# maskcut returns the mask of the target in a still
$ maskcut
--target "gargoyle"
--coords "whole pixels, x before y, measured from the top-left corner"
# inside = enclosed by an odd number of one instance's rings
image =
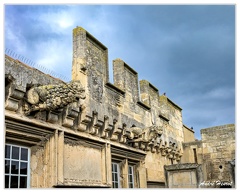
[[[126,133],[127,131],[129,134],[128,136],[129,142],[143,142],[148,143],[152,141],[154,139],[161,136],[163,131],[160,127],[160,126],[153,125],[153,126],[148,127],[144,129],[142,129],[138,127],[133,127],[126,129]]]
[[[64,83],[56,85],[46,85],[34,87],[30,88],[26,94],[26,100],[29,104],[25,103],[24,109],[25,113],[25,114],[29,114],[33,111],[37,111],[37,110],[41,111],[46,110],[53,110],[61,108],[69,104],[70,103],[76,102],[78,103],[78,107],[83,107],[83,101],[86,97],[85,92],[85,88],[81,85],[80,81],[71,81],[71,82],[64,84]]]

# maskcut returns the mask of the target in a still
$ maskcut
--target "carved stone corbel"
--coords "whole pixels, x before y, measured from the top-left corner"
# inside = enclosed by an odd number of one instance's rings
[[[92,114],[92,119],[88,127],[88,131],[90,134],[97,135],[99,134],[99,129],[102,127],[103,123],[102,121],[98,120],[98,113],[95,111],[93,111]]]
[[[108,116],[104,116],[104,122],[102,128],[100,130],[100,137],[105,138],[109,138],[109,133],[112,129],[109,125],[109,117]]]
[[[158,127],[160,126],[153,125],[152,126],[142,129],[138,127],[132,127],[125,130],[125,136],[127,136],[127,143],[133,146],[133,147],[148,151],[151,150],[153,153],[157,151],[155,150],[158,149],[160,144],[160,138],[162,134],[162,128]]]
[[[183,154],[181,153],[179,153],[178,158],[175,160],[179,162],[180,161]]]
[[[117,121],[118,120],[114,119],[113,124],[113,129],[111,133],[111,140],[116,141],[120,140],[119,139],[119,136],[122,132],[122,128],[119,128],[117,125]]]
[[[13,87],[15,86],[11,86],[9,89],[9,93],[7,99],[5,103],[5,109],[13,111],[17,111],[19,108],[19,103],[21,99],[23,99],[25,93],[23,91],[16,88]]]
[[[128,132],[126,130],[126,124],[124,123],[122,127],[122,133],[120,134],[120,138],[119,142],[122,143],[126,143],[127,135],[128,137]]]
[[[92,118],[90,116],[86,115],[86,114],[85,112],[81,112],[78,117],[78,123],[77,130],[80,131],[84,132],[87,131],[88,127],[88,126],[91,122]]]
[[[131,135],[133,134],[128,130],[125,128],[123,134],[126,138],[131,139],[132,139]]]
[[[166,156],[167,154],[167,149],[166,145],[167,147],[167,142],[165,141],[163,142],[162,140],[162,145],[160,147],[161,154],[162,156]]]
[[[157,137],[154,142],[154,148],[155,148],[157,153],[161,152],[160,151],[161,138],[159,137]]]
[[[73,102],[72,104],[70,104],[63,108],[62,121],[62,125],[69,128],[73,127],[74,123],[74,121],[78,116],[79,112],[79,108],[75,107],[77,106],[75,103],[75,106]]]
[[[171,153],[173,156],[173,158],[171,159],[175,160],[176,158],[176,150],[174,148]]]
[[[15,79],[11,74],[5,74],[5,109],[13,111],[17,111],[18,110],[20,106],[19,105],[20,100],[22,100],[24,96],[25,92],[24,94],[25,91],[21,90],[18,88],[13,84]]]
[[[162,148],[161,150],[161,154],[162,156],[166,156],[167,155],[166,150],[166,148]]]
[[[146,150],[146,149],[148,145],[148,143],[142,142],[140,142],[139,145],[139,149]]]
[[[156,151],[156,150],[154,146],[154,138],[153,141],[152,139],[150,143],[148,143],[148,147],[149,146],[152,153],[155,153]]]
[[[53,110],[51,111],[47,111],[47,117],[46,121],[52,123],[58,123],[59,121],[59,119],[60,111]],[[41,113],[43,112],[39,112],[37,113]]]
[[[182,154],[180,149],[176,149],[175,151],[175,155],[174,156],[176,161],[179,162],[181,160]]]
[[[134,142],[133,145],[134,148],[139,148],[139,142]]]
[[[149,147],[147,143],[145,150],[148,151],[152,150],[151,149],[150,145]]]

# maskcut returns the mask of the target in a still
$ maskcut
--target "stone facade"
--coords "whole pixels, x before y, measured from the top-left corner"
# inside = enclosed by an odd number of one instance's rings
[[[192,163],[188,163],[184,164],[176,164],[172,165],[164,166],[167,185],[168,188],[198,188],[199,184],[203,181],[202,170],[201,165]]]
[[[216,182],[221,182],[221,181],[229,183],[233,187],[235,187],[235,148],[236,150],[235,143],[235,124],[229,124],[227,125],[218,126],[204,129],[201,130],[201,140],[197,140],[183,143],[183,150],[182,163],[196,163],[202,165],[203,175],[203,181],[208,185],[212,183],[214,187],[217,186]]]
[[[184,138],[184,142],[190,142],[195,141],[194,132],[192,128],[189,128],[185,125],[183,125],[183,132]]]
[[[20,159],[21,164],[29,165],[27,187],[38,188],[61,187],[120,187],[125,188],[132,187],[136,188],[169,187],[164,166],[175,164],[180,165],[187,162],[195,163],[193,159],[187,158],[192,156],[192,152],[188,150],[186,144],[194,139],[194,132],[182,123],[182,109],[164,95],[159,95],[159,90],[149,82],[145,80],[138,81],[138,73],[122,60],[118,59],[113,61],[114,83],[109,83],[108,60],[108,49],[88,32],[80,27],[73,29],[73,46],[72,81],[67,83],[43,73],[5,55],[5,121],[6,151],[12,152],[14,148],[28,149],[29,155],[29,163]],[[196,147],[198,152],[201,145],[204,155],[208,153],[204,148],[204,144],[210,147],[207,141]],[[5,173],[6,178],[9,182],[9,186],[13,186],[10,181],[13,177],[11,173]],[[12,161],[12,157],[4,157],[8,162]],[[19,173],[20,177],[25,179],[27,175]]]
[[[202,143],[202,149],[203,163],[205,171],[204,173],[205,173],[204,179],[209,180],[215,180],[234,181],[234,177],[232,174],[231,170],[232,170],[230,162],[235,159],[235,127],[232,123],[228,125],[219,126],[205,129],[201,129]]]

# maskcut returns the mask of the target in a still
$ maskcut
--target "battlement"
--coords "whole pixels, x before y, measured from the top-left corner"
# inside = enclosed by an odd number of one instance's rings
[[[146,80],[138,80],[138,73],[121,59],[113,59],[113,83],[109,83],[108,58],[108,48],[81,27],[73,28],[73,45],[72,78],[71,82],[65,82],[26,65],[22,61],[5,56],[5,143],[25,146],[31,150],[31,159],[39,166],[30,168],[32,187],[112,187],[112,163],[119,164],[119,172],[122,183],[120,187],[128,187],[128,166],[134,167],[132,175],[137,187],[142,188],[151,187],[148,182],[169,182],[166,171],[176,172],[181,169],[185,175],[185,169],[193,168],[204,160],[207,160],[206,171],[211,171],[212,179],[217,179],[219,172],[229,179],[226,161],[235,159],[234,125],[227,125],[201,130],[202,141],[194,141],[194,131],[182,124],[182,109],[164,94],[160,96],[158,88]],[[178,167],[166,168],[162,166],[176,166]],[[43,175],[39,176],[39,172],[44,171]],[[211,163],[212,159],[217,160]]]
[[[160,140],[165,149],[173,146],[181,150],[181,144],[184,139],[182,122],[181,109],[164,95],[160,96],[157,88],[147,80],[138,81],[138,73],[125,62],[118,58],[113,61],[113,84],[109,82],[108,53],[107,47],[105,46],[93,36],[81,27],[78,27],[73,30],[73,46],[72,81],[67,83],[48,76],[43,73],[39,77],[39,72],[34,69],[30,69],[20,62],[11,59],[6,56],[5,63],[6,75],[11,74],[12,78],[7,78],[9,85],[7,88],[6,109],[17,112],[26,116],[62,126],[80,132],[79,134],[86,133],[115,141],[145,150],[160,151]],[[148,139],[148,132],[150,128],[154,129],[155,127],[161,130],[161,138],[155,139],[154,145],[151,138]],[[136,141],[132,137],[135,130],[141,130],[145,133]],[[18,87],[23,89],[15,89],[15,83]]]
[[[108,50],[104,45],[88,32],[82,28],[80,27],[76,27],[78,28],[73,29],[73,55],[72,76],[72,80],[81,80],[81,74],[89,75],[93,69],[95,71],[97,76],[101,77],[103,79],[104,83],[107,83],[109,79],[108,60]]]
[[[181,108],[164,95],[160,96],[159,91],[153,84],[146,80],[138,80],[138,72],[134,70],[131,66],[121,59],[117,58],[112,61],[113,69],[113,84],[109,82],[108,53],[108,48],[104,45],[93,36],[81,27],[78,27],[73,30],[73,53],[72,76],[72,81],[80,80],[83,85],[86,89],[86,102],[88,105],[85,114],[90,117],[93,112],[98,112],[98,119],[103,121],[105,116],[109,117],[109,123],[118,120],[118,125],[126,125],[126,129],[133,126],[144,128],[154,125],[162,125],[166,131],[166,140],[176,139],[178,141],[183,141],[182,127],[182,119]]]
[[[113,84],[109,83],[108,51],[107,47],[99,41],[91,34],[81,27],[76,27],[73,31],[73,53],[72,76],[72,80],[80,80],[83,84],[88,85],[90,95],[96,95],[97,93],[94,94],[95,90],[91,89],[92,85],[91,83],[99,84],[98,86],[102,88],[106,85],[120,94],[124,94],[125,100],[131,103],[137,104],[142,107],[146,110],[155,109],[160,106],[159,90],[152,84],[146,80],[138,81],[138,73],[125,62],[118,58],[113,61]],[[181,108],[167,98],[168,102],[177,108],[181,111]],[[101,96],[94,98],[98,98],[97,102],[101,101]],[[103,88],[98,92],[103,92],[104,90]]]

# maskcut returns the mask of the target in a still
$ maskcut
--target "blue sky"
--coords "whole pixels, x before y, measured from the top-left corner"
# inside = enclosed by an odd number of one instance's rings
[[[50,70],[62,75],[67,79],[71,80],[72,50],[72,30],[77,26],[83,27],[107,47],[109,56],[110,81],[112,82],[112,59],[121,58],[138,73],[139,80],[146,79],[159,89],[160,95],[164,93],[175,103],[182,108],[183,122],[187,127],[193,127],[196,138],[200,139],[200,129],[220,125],[235,123],[235,5],[229,5],[146,5],[85,5],[81,4],[61,5],[42,5],[4,5],[4,41],[5,47],[45,67]]]

